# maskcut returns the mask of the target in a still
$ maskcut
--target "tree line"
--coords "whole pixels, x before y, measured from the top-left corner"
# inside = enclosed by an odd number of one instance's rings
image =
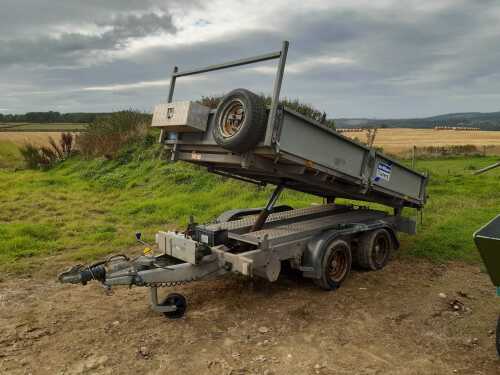
[[[45,112],[30,112],[23,114],[0,114],[0,123],[24,122],[29,123],[93,123],[100,118],[109,117],[112,113],[85,113],[81,112],[71,113],[62,113],[55,111],[49,111]],[[335,121],[327,116],[326,112],[322,111],[307,103],[303,103],[296,99],[292,100],[287,98],[284,98],[279,102],[286,107],[296,111],[305,116],[323,124],[330,128],[335,129]],[[202,104],[215,109],[222,99],[224,95],[215,95],[213,96],[204,96],[198,101]],[[267,105],[271,105],[271,97],[262,95],[263,99]],[[143,113],[144,116],[152,116],[149,114]]]
[[[55,111],[48,111],[46,112],[30,112],[23,114],[0,114],[0,123],[15,122],[40,123],[91,123],[100,117],[109,116],[109,113],[62,113]]]

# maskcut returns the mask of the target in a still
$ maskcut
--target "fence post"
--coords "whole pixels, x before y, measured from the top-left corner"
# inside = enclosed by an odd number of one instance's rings
[[[415,168],[416,160],[416,145],[413,145],[412,152],[412,168]]]

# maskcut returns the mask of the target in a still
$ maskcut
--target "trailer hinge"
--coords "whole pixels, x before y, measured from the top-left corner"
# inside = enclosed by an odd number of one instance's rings
[[[362,165],[362,182],[361,193],[366,194],[371,187],[372,183],[371,177],[373,174],[373,170],[375,163],[376,154],[376,150],[372,148],[366,155]]]
[[[280,146],[279,141],[280,139],[283,122],[284,116],[284,110],[282,105],[279,105],[277,109],[276,115],[274,121],[272,137],[272,142],[274,146],[276,154],[280,152]]]

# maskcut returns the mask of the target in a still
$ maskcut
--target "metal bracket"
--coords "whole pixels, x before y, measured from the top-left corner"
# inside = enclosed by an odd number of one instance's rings
[[[284,119],[284,113],[283,106],[279,105],[276,112],[276,116],[274,121],[274,125],[272,135],[272,142],[274,146],[275,150],[275,151],[278,155],[280,152],[280,144],[279,142]]]
[[[267,127],[268,131],[266,134],[265,144],[270,144],[272,141],[272,137],[276,124],[275,122],[279,105],[279,101],[284,72],[288,50],[289,45],[289,41],[284,41],[280,53],[278,66],[274,82],[274,84],[271,105],[269,113]],[[267,138],[270,137],[271,139]]]
[[[285,186],[283,182],[277,185],[266,206],[260,213],[256,219],[250,231],[251,232],[257,231],[261,229],[264,225],[268,217],[272,212],[275,205],[279,197]],[[267,242],[267,238],[263,239]]]
[[[151,305],[152,309],[158,312],[173,312],[177,310],[177,307],[174,305],[161,305],[158,303],[158,299],[157,288],[155,287],[150,287],[150,297]]]
[[[248,169],[252,167],[255,163],[255,156],[253,153],[249,152],[242,154],[241,159],[241,167],[245,169]]]
[[[237,67],[249,64],[267,61],[274,59],[279,59],[278,65],[274,81],[272,99],[268,119],[266,137],[264,141],[267,145],[271,143],[272,132],[271,131],[274,127],[279,105],[279,99],[289,45],[289,41],[283,41],[281,50],[266,54],[223,63],[186,71],[179,71],[177,66],[174,68],[171,78],[168,99],[168,103],[172,102],[175,88],[176,79],[182,77],[210,72],[233,67]],[[159,141],[163,144],[165,137],[165,132],[162,130]],[[172,160],[174,160],[176,150],[174,145]]]
[[[362,176],[363,180],[362,182],[361,193],[364,194],[371,188],[372,184],[371,177],[373,173],[373,169],[375,165],[376,154],[376,150],[372,148],[366,155],[362,165]]]

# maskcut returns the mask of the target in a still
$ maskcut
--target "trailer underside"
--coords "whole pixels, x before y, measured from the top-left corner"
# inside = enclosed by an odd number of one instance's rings
[[[271,213],[261,229],[252,230],[258,215],[252,214],[237,220],[200,225],[194,225],[185,233],[169,232],[158,232],[156,238],[159,251],[146,254],[135,259],[130,259],[121,255],[113,257],[103,262],[86,267],[77,266],[60,275],[59,281],[73,283],[84,283],[94,279],[100,281],[107,287],[126,285],[146,286],[151,288],[151,302],[154,309],[165,314],[174,314],[180,310],[174,307],[171,302],[158,303],[157,288],[163,286],[171,286],[221,275],[228,272],[234,272],[251,277],[256,276],[263,277],[270,281],[276,281],[281,271],[282,261],[288,261],[292,267],[298,269],[306,277],[315,279],[321,276],[321,269],[316,247],[324,245],[315,245],[315,240],[322,240],[327,233],[329,243],[335,238],[340,238],[346,241],[355,241],[361,235],[384,227],[391,233],[394,243],[394,248],[398,246],[395,232],[402,231],[410,233],[414,230],[412,222],[402,217],[362,207],[339,205],[333,203]]]

